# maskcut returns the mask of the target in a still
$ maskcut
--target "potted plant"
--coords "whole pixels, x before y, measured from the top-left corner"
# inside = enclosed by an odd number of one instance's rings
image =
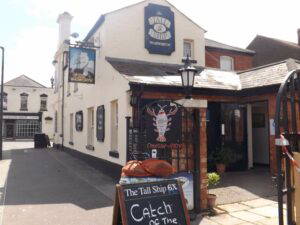
[[[227,147],[222,147],[222,149],[217,149],[214,153],[214,155],[213,155],[217,170],[218,174],[223,174],[226,170],[226,166],[233,161],[233,156],[231,148]]]
[[[220,179],[220,175],[218,175],[218,174],[214,172],[215,173],[209,173],[207,174],[208,178],[208,189],[212,188],[212,187],[217,185],[219,183]],[[216,198],[217,196],[213,194],[210,194],[208,190],[207,203],[208,201],[208,207],[209,209],[213,209],[215,206],[216,202]]]

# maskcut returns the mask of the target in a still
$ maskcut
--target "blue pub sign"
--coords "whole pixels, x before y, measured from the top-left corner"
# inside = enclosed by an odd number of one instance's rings
[[[149,4],[145,9],[145,20],[144,18],[145,26],[145,48],[152,54],[171,55],[175,50],[175,38],[174,17],[174,13],[169,7],[155,4]]]

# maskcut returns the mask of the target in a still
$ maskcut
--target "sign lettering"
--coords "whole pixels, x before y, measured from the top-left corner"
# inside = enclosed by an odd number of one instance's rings
[[[145,47],[151,54],[155,54],[170,55],[175,49],[175,37],[174,18],[174,14],[169,7],[153,4],[149,4],[145,9]]]
[[[186,205],[183,201],[184,199],[182,189],[178,182],[175,180],[165,180],[165,181],[146,183],[134,184],[118,186],[117,189],[117,197],[114,208],[114,219],[113,224],[136,225],[170,225],[174,224],[183,225],[190,225],[189,217],[187,213]],[[117,212],[122,213],[121,217],[116,214]],[[119,217],[123,221],[117,221]],[[119,210],[115,207],[120,207],[120,210]]]

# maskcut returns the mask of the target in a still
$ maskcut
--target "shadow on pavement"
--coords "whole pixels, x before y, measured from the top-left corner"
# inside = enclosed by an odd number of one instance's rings
[[[226,204],[243,201],[251,200],[257,198],[264,198],[273,196],[277,194],[276,186],[269,173],[268,168],[262,167],[258,167],[249,171],[239,172],[228,172],[221,176],[221,183],[214,188],[209,192],[217,195],[217,204]]]
[[[87,210],[111,206],[114,205],[112,201],[102,193],[94,186],[77,176],[52,157],[49,154],[46,149],[27,149],[9,150],[4,152],[4,159],[11,159],[11,163],[8,175],[7,186],[5,201],[5,205],[56,204],[74,204]],[[1,189],[0,192],[4,193]]]

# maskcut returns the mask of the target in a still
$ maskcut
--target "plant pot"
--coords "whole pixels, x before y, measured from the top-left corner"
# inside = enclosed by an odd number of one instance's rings
[[[208,194],[207,197],[207,205],[209,209],[213,209],[214,208],[216,204],[216,200],[217,196],[213,194]]]
[[[226,165],[224,164],[216,164],[216,166],[218,174],[224,174],[226,170]]]

